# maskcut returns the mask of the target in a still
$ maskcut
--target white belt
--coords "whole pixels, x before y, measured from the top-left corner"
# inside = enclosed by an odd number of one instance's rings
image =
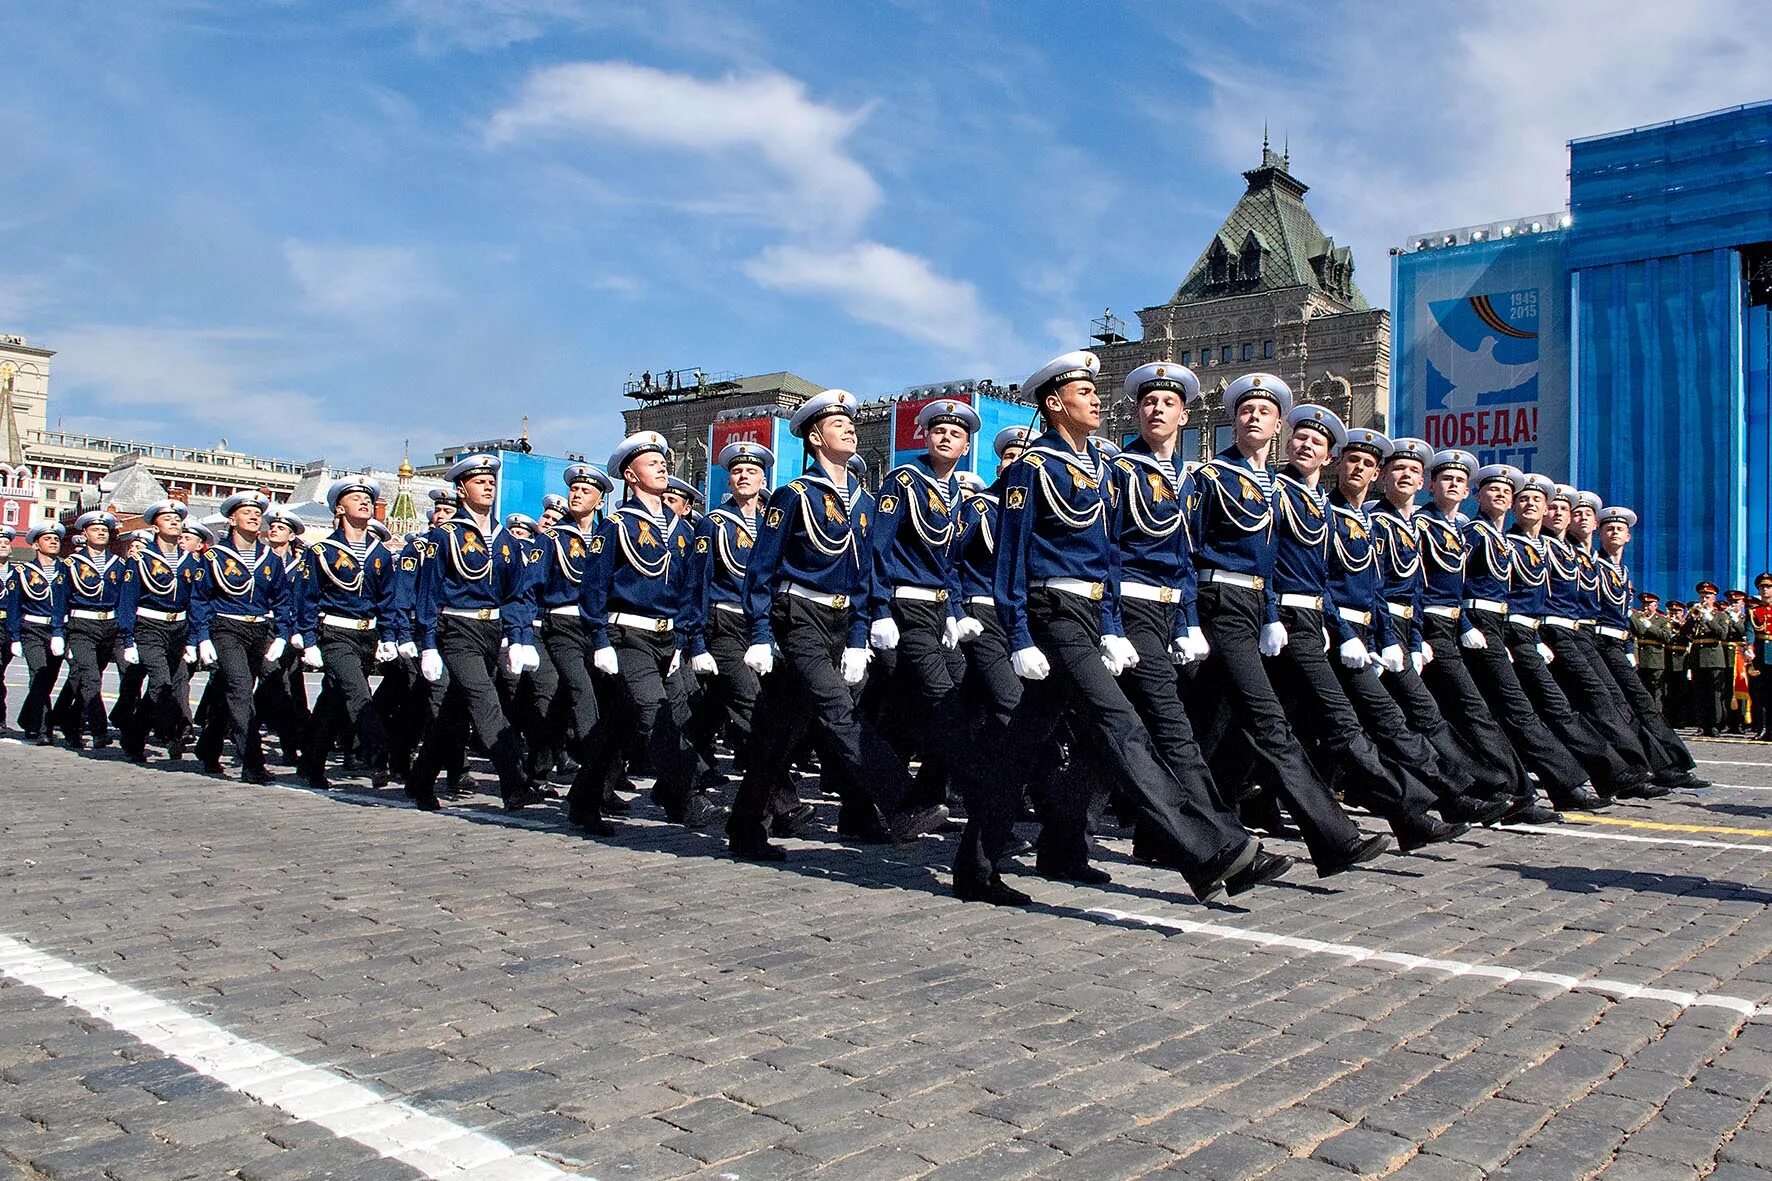
[[[144,618],[161,622],[174,623],[182,621],[186,618],[186,611],[167,612],[144,608],[138,608],[136,613],[139,618]]]
[[[1579,625],[1575,620],[1564,617],[1546,615],[1542,621],[1544,626],[1554,626],[1571,630],[1578,630]]]
[[[458,618],[481,620],[496,620],[500,618],[499,608],[462,609],[458,608],[440,608],[440,614]]]
[[[723,602],[713,603],[714,609],[742,616],[745,612],[744,608],[739,604]]]
[[[1034,586],[1063,592],[1097,601],[1103,599],[1105,591],[1104,583],[1074,578],[1049,578],[1033,582]]]
[[[218,612],[216,617],[236,622],[249,623],[256,623],[265,622],[270,618],[269,614],[246,615]]]
[[[1200,572],[1201,582],[1230,585],[1262,591],[1265,585],[1264,577],[1257,575],[1243,574],[1213,568]]]
[[[1458,606],[1434,605],[1428,605],[1423,608],[1425,613],[1432,616],[1455,620],[1459,617],[1461,610]]]
[[[1596,629],[1600,635],[1622,642],[1628,642],[1631,638],[1631,634],[1628,630],[1601,625],[1596,625]]]
[[[1539,629],[1541,622],[1538,618],[1534,617],[1515,614],[1510,617],[1510,622],[1535,631]]]
[[[1399,603],[1388,600],[1386,606],[1391,614],[1405,620],[1413,620],[1415,615],[1415,608],[1410,604]]]
[[[1470,598],[1463,601],[1463,607],[1468,610],[1480,610],[1505,616],[1509,614],[1509,608],[1505,602],[1475,598]]]
[[[975,595],[967,598],[966,603],[977,606],[986,606],[994,608],[996,604],[994,597],[989,595]]]
[[[940,603],[947,602],[949,592],[945,589],[933,589],[906,585],[893,587],[891,595],[893,599]]]
[[[1126,598],[1170,604],[1179,603],[1183,600],[1183,589],[1179,587],[1161,586],[1131,582],[1123,582],[1120,589],[1121,595]]]
[[[673,630],[674,624],[671,619],[650,617],[634,614],[615,612],[608,616],[608,624],[641,629],[664,634]]]
[[[92,621],[109,621],[114,619],[116,614],[115,610],[101,610],[73,609],[69,612],[70,618]]]
[[[783,591],[789,595],[808,600],[833,609],[847,609],[851,604],[851,596],[844,594],[831,594],[819,591],[795,582],[788,582],[782,585]]]
[[[24,622],[45,626],[52,626],[53,622],[51,618],[47,616],[28,614],[24,614],[22,618]]]
[[[577,605],[567,605],[552,608],[548,608],[546,613],[550,615],[569,616],[576,617],[580,615],[580,607]]]
[[[359,619],[335,614],[321,613],[318,618],[320,623],[328,627],[365,632],[373,630],[378,626],[375,619]]]
[[[1286,593],[1278,596],[1278,606],[1321,611],[1324,605],[1323,596],[1292,593]]]
[[[1342,619],[1363,625],[1370,625],[1373,613],[1350,608],[1339,608],[1338,613]]]

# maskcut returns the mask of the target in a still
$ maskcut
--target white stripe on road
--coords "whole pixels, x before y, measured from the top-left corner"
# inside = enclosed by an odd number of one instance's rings
[[[1745,766],[1772,768],[1772,762],[1741,760],[1731,760],[1695,758],[1695,762],[1702,765]]]
[[[1591,828],[1570,825],[1542,826],[1519,824],[1501,824],[1493,826],[1507,831],[1584,839],[1618,841],[1630,843],[1647,843],[1767,853],[1772,853],[1772,844],[1731,843],[1714,840],[1632,835],[1628,834],[1597,831]]]
[[[1682,1007],[1718,1007],[1739,1013],[1751,1021],[1772,1015],[1772,1006],[1729,995],[1654,988],[1606,978],[1580,978],[1567,975],[1431,957],[1246,929],[1213,922],[1151,916],[1105,908],[1084,911],[1120,923],[1317,955],[1332,956],[1357,962],[1391,965],[1407,971],[1441,972],[1453,976],[1491,977],[1504,984],[1519,981],[1554,985],[1564,990],[1603,993],[1621,1000],[1644,999],[1664,1001]]]
[[[1745,791],[1772,791],[1772,785],[1747,785],[1720,783],[1712,782],[1711,787],[1717,789],[1721,789]],[[1697,796],[1692,798],[1702,798],[1702,792]]]
[[[568,1175],[540,1159],[519,1153],[495,1139],[385,1097],[337,1073],[311,1066],[256,1042],[248,1041],[141,991],[67,961],[45,954],[14,938],[0,934],[0,974],[85,1011],[235,1091],[355,1141],[430,1178],[460,1181],[536,1181]]]

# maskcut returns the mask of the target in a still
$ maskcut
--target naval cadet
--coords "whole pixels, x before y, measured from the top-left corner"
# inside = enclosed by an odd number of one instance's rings
[[[568,516],[568,507],[567,498],[558,493],[546,493],[542,498],[541,512],[537,516],[538,528],[544,532],[550,530],[559,522]]]
[[[676,475],[671,475],[662,497],[664,505],[680,518],[685,518],[692,529],[698,525],[701,514],[697,508],[702,502],[701,492],[694,485]]]
[[[11,527],[0,527],[0,733],[4,733],[6,726],[6,672],[13,658],[23,653],[20,637],[20,600],[19,577],[10,558],[17,535]]]
[[[188,618],[193,582],[201,559],[188,553],[181,544],[190,514],[185,504],[169,500],[150,505],[142,515],[154,529],[154,540],[130,561],[133,576],[124,583],[118,605],[118,640],[124,664],[143,677],[143,688],[135,706],[119,722],[121,749],[133,762],[146,762],[145,744],[150,732],[166,745],[170,758],[179,758],[187,740],[189,679],[183,655],[187,646]]]
[[[506,666],[519,675],[540,659],[532,651],[533,605],[528,594],[527,572],[519,545],[504,532],[495,510],[500,462],[496,455],[476,453],[459,458],[446,473],[460,500],[455,513],[432,528],[424,542],[425,557],[419,566],[413,614],[414,640],[420,650],[420,675],[434,685],[447,673],[449,684],[437,715],[431,720],[408,776],[407,791],[422,810],[438,809],[434,781],[460,739],[462,722],[469,723],[494,762],[504,808],[514,811],[547,798],[528,784],[522,765],[518,738],[501,707],[495,680],[503,651]]]
[[[65,658],[69,578],[59,558],[66,530],[58,523],[41,523],[29,529],[26,542],[35,552],[35,560],[19,568],[19,644],[28,669],[29,688],[18,718],[19,728],[40,746],[53,743],[51,697]]]
[[[110,745],[109,728],[102,695],[103,672],[116,658],[118,649],[117,606],[124,581],[132,576],[128,563],[111,552],[110,545],[117,519],[108,512],[94,511],[82,515],[74,522],[74,532],[81,544],[64,562],[68,576],[66,643],[69,675],[64,691],[65,707],[58,703],[59,725],[70,748],[80,750],[88,733],[97,747]]]
[[[1255,373],[1239,378],[1225,389],[1224,402],[1233,416],[1233,443],[1195,471],[1187,503],[1200,583],[1197,612],[1211,650],[1206,671],[1194,681],[1196,725],[1216,781],[1232,791],[1243,785],[1252,755],[1264,770],[1260,780],[1277,793],[1300,828],[1320,876],[1331,876],[1381,855],[1389,844],[1381,833],[1365,837],[1342,810],[1306,756],[1273,689],[1262,658],[1277,656],[1288,642],[1288,631],[1280,621],[1278,597],[1269,591],[1275,568],[1274,485],[1267,463],[1282,421],[1292,406],[1292,391],[1273,374]]]
[[[453,487],[431,489],[428,494],[431,505],[428,515],[428,525],[433,528],[452,518],[460,510],[461,500],[459,489]]]
[[[206,772],[222,776],[221,754],[225,742],[232,738],[240,757],[243,781],[268,784],[273,779],[265,764],[255,700],[259,670],[278,667],[297,624],[287,565],[260,536],[269,504],[264,494],[251,491],[232,494],[220,504],[229,531],[211,546],[194,572],[188,621],[188,640],[196,646],[200,663],[210,670],[211,704],[194,749]]]
[[[300,624],[310,592],[312,572],[307,562],[303,538],[307,525],[284,505],[274,505],[264,514],[264,543],[284,563],[293,622],[287,647],[277,661],[268,663],[260,675],[256,706],[261,725],[278,736],[281,761],[293,765],[299,763],[300,745],[311,723],[304,668],[317,668],[305,647],[306,638]]]
[[[333,747],[348,753],[360,748],[377,788],[388,785],[387,732],[374,704],[368,678],[377,669],[398,659],[398,645],[407,639],[407,624],[396,609],[397,569],[393,555],[370,531],[375,505],[381,494],[378,482],[361,476],[347,476],[331,483],[325,500],[337,523],[331,534],[312,540],[308,547],[309,591],[299,606],[305,661],[323,672],[323,685],[296,770],[310,787],[328,789],[326,762]]]

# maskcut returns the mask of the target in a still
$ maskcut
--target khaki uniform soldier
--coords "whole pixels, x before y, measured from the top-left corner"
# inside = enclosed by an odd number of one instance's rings
[[[1638,675],[1657,708],[1666,714],[1668,706],[1665,690],[1670,657],[1669,646],[1674,630],[1671,620],[1660,609],[1659,597],[1649,593],[1640,595],[1641,607],[1631,612],[1631,629],[1636,650]]]
[[[1689,667],[1691,671],[1693,712],[1688,721],[1702,729],[1705,737],[1716,737],[1723,722],[1728,688],[1732,674],[1725,646],[1733,636],[1733,618],[1716,603],[1717,587],[1713,582],[1705,581],[1698,584],[1699,601],[1690,608],[1679,634],[1690,643]]]

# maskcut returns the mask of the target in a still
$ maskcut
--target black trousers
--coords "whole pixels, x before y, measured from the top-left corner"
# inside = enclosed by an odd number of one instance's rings
[[[300,743],[308,729],[311,719],[303,667],[300,663],[301,651],[289,644],[273,669],[260,673],[256,695],[255,707],[262,726],[278,735],[282,757],[293,764],[298,760]]]
[[[962,749],[966,724],[959,706],[959,688],[965,677],[965,656],[942,646],[948,604],[895,598],[890,609],[899,629],[899,642],[895,650],[895,673],[885,686],[897,706],[903,711],[915,751],[899,750],[906,762],[913,753],[922,759],[906,805],[924,808],[945,802],[952,761]]]
[[[122,659],[123,646],[119,640],[118,653],[118,664],[119,674],[117,695],[109,711],[110,723],[121,731],[128,728],[130,717],[137,711],[146,679],[146,674],[139,664],[130,665]]]
[[[708,652],[714,658],[718,671],[713,677],[705,678],[692,720],[692,741],[699,750],[710,747],[723,729],[737,766],[741,770],[748,764],[747,754],[761,683],[755,672],[743,663],[743,654],[748,645],[748,631],[743,613],[724,610],[716,606],[710,610],[705,626],[705,639]]]
[[[1557,656],[1550,669],[1574,711],[1601,737],[1634,772],[1649,773],[1652,763],[1640,740],[1634,718],[1593,647],[1592,638],[1587,632],[1544,624],[1538,634]]]
[[[89,733],[98,741],[109,741],[109,722],[102,695],[103,672],[116,658],[117,627],[114,620],[92,620],[70,617],[67,623],[67,656],[70,675],[66,687],[67,703],[58,722],[71,743],[83,733]]]
[[[618,657],[619,675],[609,682],[604,696],[610,708],[606,729],[610,739],[627,734],[641,736],[654,778],[653,798],[672,821],[682,822],[691,791],[695,790],[698,765],[697,755],[686,734],[689,708],[683,679],[667,672],[677,652],[674,633],[611,625],[606,638]],[[622,749],[620,741],[598,740],[584,765],[586,784],[604,785],[617,775]]]
[[[1466,610],[1461,621],[1483,633],[1488,645],[1481,649],[1461,648],[1465,662],[1497,719],[1513,739],[1515,750],[1534,774],[1554,802],[1588,781],[1590,774],[1540,714],[1522,681],[1518,667],[1510,657],[1509,636],[1510,629],[1505,616],[1478,610]],[[1533,651],[1533,656],[1542,670],[1542,661]]]
[[[255,772],[266,770],[255,702],[255,688],[272,633],[269,622],[251,623],[217,616],[212,623],[210,637],[217,654],[205,696],[210,702],[194,752],[205,764],[219,760],[225,740],[234,740],[244,769]]]
[[[55,656],[51,650],[51,629],[48,625],[25,622],[21,626],[21,644],[29,676],[29,688],[18,718],[19,728],[32,738],[45,738],[51,730],[50,704],[56,681],[66,656]]]
[[[1547,726],[1584,767],[1598,790],[1609,795],[1646,777],[1643,772],[1634,772],[1602,736],[1582,717],[1576,714],[1537,648],[1541,638],[1540,631],[1510,620],[1506,630],[1508,646],[1516,676]]]
[[[1691,672],[1689,698],[1691,705],[1690,724],[1710,734],[1722,726],[1726,716],[1726,703],[1732,673],[1730,669],[1718,667],[1692,667]]]
[[[577,819],[600,815],[606,784],[592,781],[599,772],[593,761],[596,746],[607,739],[600,731],[602,713],[599,691],[581,618],[572,615],[547,615],[539,633],[540,647],[545,649],[555,677],[550,716],[570,732],[569,740],[560,736],[580,764],[568,796],[570,817]]]
[[[1772,716],[1772,682],[1772,666],[1756,662],[1750,657],[1747,665],[1750,701],[1752,713],[1752,730],[1763,737],[1772,731],[1769,721]],[[3,709],[3,698],[0,698],[0,709]]]
[[[840,790],[848,793],[845,810],[859,806],[864,797],[877,812],[888,815],[901,811],[909,784],[908,772],[889,745],[859,719],[851,689],[844,683],[837,666],[847,644],[851,612],[783,593],[772,604],[771,621],[778,653],[773,674],[763,679],[749,761],[728,818],[727,835],[738,844],[763,842],[771,798],[788,779],[790,763],[810,725],[820,754],[822,773],[835,778]]]
[[[143,686],[134,707],[123,714],[119,722],[121,744],[126,751],[140,755],[150,731],[162,741],[171,741],[182,734],[186,726],[184,701],[188,698],[188,672],[182,656],[186,643],[187,627],[184,621],[171,622],[138,618],[134,637],[139,663],[128,668],[127,672],[140,674]]]
[[[1201,624],[1212,649],[1205,669],[1194,679],[1191,712],[1215,782],[1239,786],[1246,777],[1251,756],[1260,764],[1262,781],[1271,785],[1297,822],[1314,862],[1321,868],[1340,867],[1361,836],[1307,758],[1276,695],[1257,643],[1265,612],[1265,592],[1218,583],[1202,585],[1196,602]]]
[[[433,791],[437,774],[458,756],[451,748],[464,743],[463,725],[470,725],[491,758],[499,778],[501,793],[506,797],[526,785],[517,737],[501,707],[496,681],[501,645],[501,622],[442,615],[438,619],[435,642],[446,669],[449,682],[427,726],[409,775],[408,786],[418,792]]]
[[[5,724],[7,694],[6,681],[6,675],[12,659],[11,643],[4,635],[0,635],[0,730],[4,730]]]
[[[1424,738],[1438,757],[1439,768],[1434,777],[1423,776],[1442,798],[1449,794],[1489,796],[1506,793],[1513,785],[1511,777],[1504,770],[1487,771],[1475,750],[1467,747],[1441,711],[1437,701],[1423,679],[1415,670],[1412,659],[1406,656],[1403,671],[1396,673],[1385,671],[1378,681],[1400,708],[1409,730]],[[1405,626],[1407,621],[1398,621],[1398,626]],[[1433,653],[1438,658],[1439,650],[1436,646]]]
[[[348,751],[360,744],[365,761],[373,770],[385,769],[387,754],[387,731],[375,704],[368,678],[376,667],[374,656],[379,633],[374,629],[359,631],[319,624],[317,640],[323,659],[323,689],[312,713],[308,732],[302,744],[298,770],[312,778],[323,778],[328,755],[333,748]]]
[[[1025,684],[1012,670],[1007,637],[993,604],[967,604],[967,614],[982,625],[982,633],[961,645],[968,667],[962,682],[962,697],[968,722],[967,760],[970,765],[986,755],[989,748],[982,744],[983,733],[1007,733]],[[957,882],[987,882],[997,873],[996,866],[1013,835],[1013,826],[1022,811],[1024,785],[1002,775],[971,774],[965,765],[956,772],[955,784],[962,796],[967,815],[952,871]],[[1086,804],[1068,809],[1072,818],[1086,811]]]
[[[564,748],[567,737],[563,730],[564,715],[556,712],[560,689],[560,675],[545,639],[546,629],[556,617],[543,615],[538,621],[534,643],[539,664],[520,678],[512,678],[505,672],[507,711],[527,748],[532,774],[538,775],[551,764],[555,753]]]
[[[1422,670],[1421,681],[1434,698],[1442,715],[1467,749],[1479,755],[1479,764],[1487,768],[1487,774],[1478,776],[1479,790],[1488,790],[1492,782],[1495,786],[1490,794],[1510,796],[1522,803],[1529,803],[1537,796],[1524,765],[1507,731],[1497,721],[1467,665],[1460,637],[1463,627],[1459,620],[1430,614],[1422,619],[1423,638],[1435,652],[1435,659]]]
[[[1650,750],[1658,772],[1669,770],[1676,773],[1695,770],[1696,763],[1685,743],[1662,714],[1630,663],[1627,642],[1596,634],[1592,639],[1595,653],[1631,709],[1646,748]]]

